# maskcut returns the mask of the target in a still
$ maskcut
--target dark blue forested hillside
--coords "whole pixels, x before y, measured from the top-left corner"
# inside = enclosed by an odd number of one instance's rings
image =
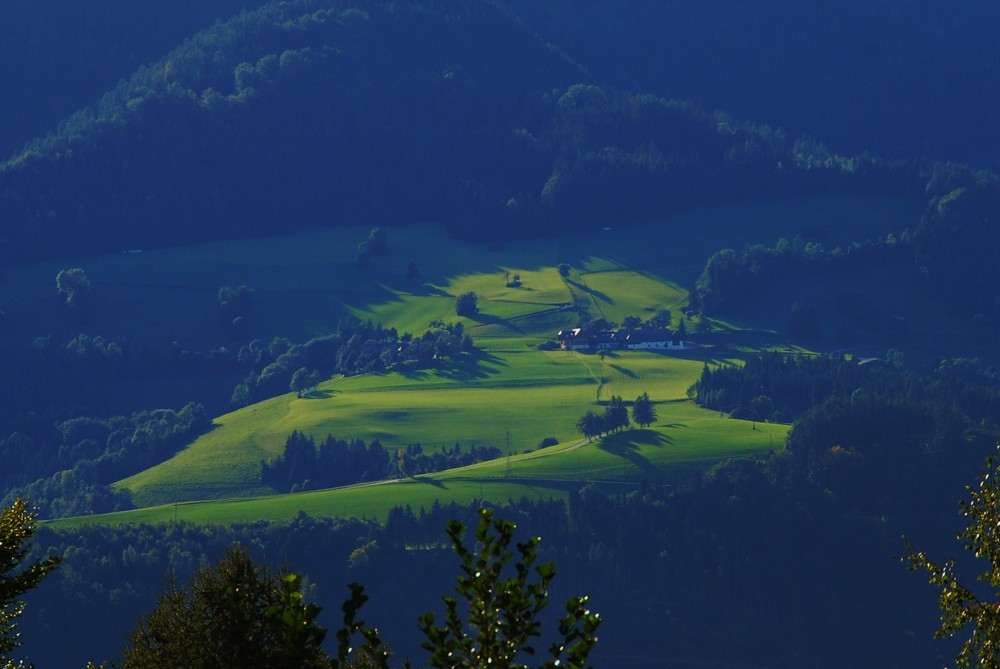
[[[65,2],[61,0],[4,0],[0,5],[0,88],[5,92],[0,100],[0,158],[5,159],[19,150],[32,138],[45,135],[79,108],[96,103],[104,93],[129,76],[140,66],[158,60],[185,38],[221,19],[225,19],[242,10],[263,4],[267,0],[173,0],[166,2],[151,0],[103,0],[99,2]]]
[[[499,6],[479,0],[444,0],[411,4],[333,0],[274,2],[199,33],[153,65],[141,67],[129,80],[0,167],[0,216],[8,225],[0,259],[13,262],[91,252],[183,244],[199,240],[284,231],[302,225],[442,220],[466,236],[492,239],[662,216],[697,203],[836,190],[920,194],[917,166],[892,166],[875,159],[842,160],[831,156],[820,146],[691,105],[609,88]]]
[[[793,136],[811,135],[842,154],[872,153],[886,157],[960,161],[994,169],[1000,165],[1000,127],[991,121],[1000,102],[1000,61],[994,56],[1000,29],[1000,4],[968,0],[944,3],[939,0],[770,0],[761,3],[738,0],[633,0],[611,3],[601,0],[504,0],[529,26],[570,53],[597,78],[621,88],[689,100],[706,107],[722,109],[741,118],[780,127]]]

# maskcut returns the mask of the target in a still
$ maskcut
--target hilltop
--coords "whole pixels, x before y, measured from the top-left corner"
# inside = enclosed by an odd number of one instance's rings
[[[710,202],[835,191],[918,193],[921,185],[913,166],[896,166],[869,158],[833,158],[822,147],[682,102],[614,89],[593,78],[575,61],[497,5],[471,0],[451,0],[438,4],[297,0],[267,4],[205,29],[154,63],[140,68],[94,105],[81,110],[0,166],[0,215],[10,222],[0,254],[7,263],[115,250],[156,247],[288,231],[306,226],[439,221],[463,237],[496,239],[549,235],[581,225],[649,219]]]

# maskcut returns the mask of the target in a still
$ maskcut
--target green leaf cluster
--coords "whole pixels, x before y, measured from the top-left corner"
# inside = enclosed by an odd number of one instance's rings
[[[315,622],[321,607],[305,601],[303,576],[285,570],[276,574],[253,562],[246,548],[232,546],[216,566],[199,569],[190,586],[184,589],[172,583],[161,597],[158,606],[135,630],[125,651],[122,669],[142,669],[156,667],[240,667],[246,669],[276,669],[285,667],[318,668],[330,666],[321,646],[327,631]]]
[[[465,527],[457,521],[449,521],[447,533],[461,562],[462,576],[458,577],[457,596],[443,597],[445,609],[443,624],[438,626],[432,613],[423,614],[417,622],[428,640],[422,645],[431,653],[429,665],[436,668],[475,667],[523,668],[526,657],[536,655],[535,639],[542,635],[539,615],[548,603],[548,587],[555,575],[554,563],[535,565],[539,540],[536,536],[516,545],[517,562],[509,566],[516,553],[511,548],[515,527],[513,522],[493,518],[490,510],[482,509],[475,533],[476,551],[467,547],[463,538]],[[543,662],[540,667],[585,667],[588,655],[597,641],[596,631],[602,620],[587,608],[588,597],[572,597],[566,605],[566,613],[559,624],[560,638],[549,646],[550,659]]]
[[[927,571],[929,583],[939,589],[939,604],[941,611],[941,624],[935,633],[936,637],[952,638],[971,626],[969,637],[964,641],[955,661],[961,666],[974,666],[986,669],[1000,669],[1000,481],[1000,463],[997,458],[990,456],[980,473],[978,486],[966,486],[971,500],[961,502],[962,515],[967,519],[967,527],[956,537],[976,558],[986,560],[988,566],[977,575],[977,580],[987,584],[990,590],[989,595],[979,595],[959,580],[954,558],[941,565],[932,561],[903,537],[908,554],[903,557],[911,570]]]
[[[16,630],[18,618],[24,610],[23,594],[34,587],[61,562],[61,558],[53,556],[42,560],[37,560],[22,568],[29,550],[29,543],[36,529],[35,521],[37,514],[30,510],[26,501],[20,498],[0,511],[0,662],[4,662],[6,666],[13,666],[10,653],[20,645],[19,636]]]

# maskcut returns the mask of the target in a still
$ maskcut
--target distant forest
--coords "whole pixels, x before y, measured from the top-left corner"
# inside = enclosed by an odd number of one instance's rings
[[[495,5],[473,0],[412,4],[373,2],[356,6],[332,0],[299,0],[270,4],[219,23],[188,40],[159,61],[140,68],[95,104],[68,117],[54,133],[35,141],[0,168],[0,217],[10,223],[0,253],[5,262],[21,262],[83,253],[190,243],[207,239],[254,235],[318,224],[391,224],[417,220],[442,220],[463,236],[485,239],[542,234],[614,222],[655,218],[699,203],[831,191],[918,193],[922,187],[915,165],[897,165],[870,158],[837,159],[816,143],[798,141],[772,128],[748,124],[689,104],[608,87]],[[505,45],[503,50],[482,49],[484,43]]]
[[[942,13],[940,1],[819,0],[805,4],[789,0],[745,4],[726,0],[629,0],[617,4],[598,0],[495,0],[491,3],[523,23],[525,28],[563,50],[595,79],[618,89],[688,100],[707,109],[723,109],[739,118],[783,128],[790,136],[810,135],[846,155],[868,151],[886,157],[958,161],[996,169],[1000,164],[1000,131],[991,120],[1000,92],[995,84],[1000,68],[993,56],[1000,10],[994,3],[956,0]],[[57,0],[6,0],[0,7],[1,80],[8,94],[1,100],[0,159],[19,151],[30,138],[46,134],[77,109],[91,104],[140,66],[157,61],[185,38],[241,11],[262,7],[268,0],[177,0],[168,4],[145,0],[112,0],[68,5]]]

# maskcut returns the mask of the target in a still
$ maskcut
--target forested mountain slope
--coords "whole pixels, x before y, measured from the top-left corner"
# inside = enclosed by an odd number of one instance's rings
[[[0,216],[9,224],[0,259],[20,262],[86,252],[182,244],[204,239],[253,235],[320,223],[390,223],[434,219],[476,238],[495,238],[654,217],[700,202],[845,189],[913,193],[920,190],[913,169],[893,168],[872,159],[838,160],[814,145],[684,104],[600,87],[586,71],[496,5],[475,0],[406,3],[300,0],[269,4],[200,33],[155,64],[140,69],[95,106],[73,115],[55,132],[0,167]]]
[[[573,55],[592,75],[620,88],[689,100],[708,108],[718,108],[745,119],[783,128],[790,136],[811,135],[838,152],[850,155],[866,152],[899,159],[956,160],[994,169],[1000,166],[1000,131],[991,119],[1000,99],[1000,65],[993,55],[1000,25],[1000,5],[972,0],[959,0],[944,5],[937,0],[815,0],[807,3],[785,0],[752,3],[733,0],[704,0],[697,2],[645,0],[611,3],[600,0],[503,0],[526,24]]]
[[[267,0],[173,0],[167,3],[150,0],[103,0],[99,2],[65,2],[61,0],[5,0],[0,6],[0,84],[5,94],[0,100],[0,159],[5,159],[21,149],[32,138],[45,135],[79,108],[96,103],[105,92],[132,74],[137,67],[157,60],[187,37],[219,20],[226,19],[242,10],[263,4]]]

